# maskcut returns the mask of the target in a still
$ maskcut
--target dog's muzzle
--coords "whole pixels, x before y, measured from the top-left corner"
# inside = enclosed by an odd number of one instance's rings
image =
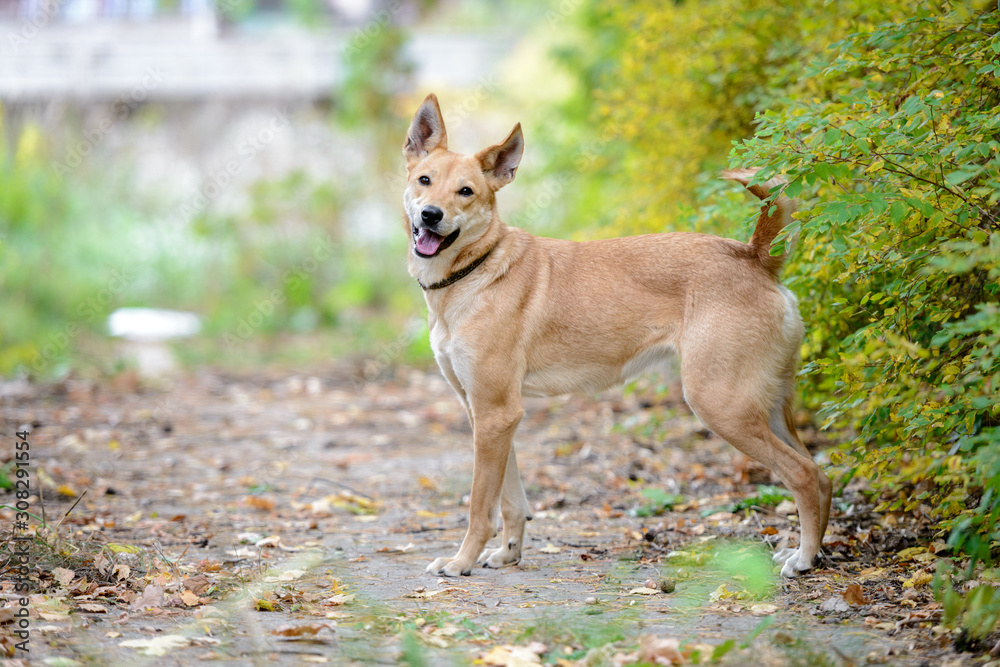
[[[412,231],[414,239],[414,251],[419,257],[430,258],[435,256],[448,247],[458,238],[460,231],[461,230],[457,229],[447,236],[443,236],[425,227],[412,227]]]

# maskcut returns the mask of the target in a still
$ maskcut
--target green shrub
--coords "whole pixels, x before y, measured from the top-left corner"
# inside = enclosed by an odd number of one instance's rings
[[[966,556],[970,574],[977,562],[995,559],[1000,538],[1000,254],[1000,13],[994,3],[800,3],[715,0],[704,3],[657,3],[650,0],[618,4],[588,3],[577,22],[586,37],[562,59],[577,71],[580,93],[574,97],[574,143],[596,142],[604,148],[593,160],[579,162],[581,183],[595,183],[605,199],[597,204],[615,212],[594,235],[697,229],[746,239],[753,217],[744,195],[713,180],[731,144],[730,166],[764,166],[760,179],[782,172],[790,179],[787,193],[802,200],[802,211],[777,244],[798,236],[783,281],[799,296],[808,333],[803,349],[802,401],[847,439],[838,457],[847,474],[867,475],[887,510],[928,507],[957,554]],[[578,227],[585,211],[578,208],[568,218]]]

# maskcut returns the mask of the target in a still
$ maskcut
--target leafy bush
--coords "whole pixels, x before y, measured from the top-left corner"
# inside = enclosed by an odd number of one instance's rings
[[[975,482],[987,488],[977,508],[965,507],[966,493],[937,496],[944,525],[953,528],[950,543],[976,559],[989,560],[999,509],[993,460],[1000,443],[1000,310],[1000,116],[996,114],[1000,93],[996,81],[1000,15],[996,10],[974,12],[965,7],[921,7],[907,20],[881,24],[838,43],[839,55],[810,67],[805,75],[837,82],[834,94],[819,100],[783,100],[782,107],[762,114],[756,136],[735,149],[734,162],[764,164],[791,177],[788,193],[815,203],[789,232],[801,234],[801,247],[790,266],[790,283],[811,309],[808,372],[830,391],[823,410],[829,422],[848,424],[859,433],[853,455],[861,470],[877,480],[882,472],[895,470],[903,453],[923,458],[930,465],[919,477],[932,478],[958,454],[955,464],[976,474]],[[897,504],[907,510],[929,499],[917,496]]]
[[[753,221],[744,194],[714,183],[726,148],[732,144],[731,166],[763,166],[760,180],[780,172],[790,178],[787,194],[800,198],[804,211],[776,244],[779,249],[794,235],[799,239],[784,274],[784,282],[799,295],[809,334],[803,346],[803,402],[851,440],[842,449],[850,454],[833,458],[871,481],[886,510],[911,510],[922,504],[949,534],[949,547],[968,558],[969,570],[996,557],[1000,536],[1000,298],[1000,35],[1000,13],[994,3],[800,3],[719,0],[703,3],[657,3],[650,0],[611,6],[592,2],[581,14],[579,25],[597,36],[563,57],[578,72],[577,133],[593,142],[611,136],[599,157],[581,165],[581,183],[598,183],[614,216],[598,235],[695,229],[733,236],[732,220],[744,219],[743,239]]]

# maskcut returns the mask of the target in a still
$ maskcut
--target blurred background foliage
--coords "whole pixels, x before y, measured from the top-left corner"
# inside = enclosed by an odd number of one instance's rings
[[[357,140],[341,157],[358,167],[327,181],[306,170],[251,184],[242,208],[207,205],[186,228],[150,235],[171,204],[137,193],[126,166],[93,160],[61,178],[50,165],[65,149],[30,121],[0,134],[0,374],[55,377],[90,366],[112,371],[99,350],[108,312],[121,305],[151,305],[196,311],[206,323],[203,335],[178,349],[188,363],[237,364],[376,354],[391,341],[403,341],[399,362],[429,360],[421,295],[405,272],[405,236],[359,234],[359,200],[378,201],[377,216],[394,216],[404,183],[399,148],[412,110],[427,91],[408,86],[414,65],[404,48],[424,26],[446,24],[485,32],[498,25],[520,36],[494,78],[470,90],[440,91],[454,149],[470,152],[503,136],[516,119],[524,123],[528,149],[516,184],[500,194],[506,221],[538,233],[582,239],[661,231],[692,230],[748,239],[756,214],[745,192],[715,177],[726,166],[763,166],[762,178],[784,173],[802,211],[778,245],[794,240],[782,280],[798,295],[808,334],[802,349],[801,400],[840,441],[829,458],[842,486],[855,476],[867,478],[882,511],[916,511],[933,518],[968,577],[1000,555],[1000,104],[1000,15],[996,3],[731,0],[689,2],[566,0],[552,3],[515,2],[500,10],[487,3],[415,3],[415,20],[380,31],[344,63],[344,79],[321,123]],[[943,594],[955,623],[998,607],[996,596]],[[311,251],[329,246],[335,260],[302,270]],[[244,339],[240,325],[257,312],[261,323]],[[155,122],[155,110],[141,110],[133,122]],[[304,23],[318,20],[302,2]]]

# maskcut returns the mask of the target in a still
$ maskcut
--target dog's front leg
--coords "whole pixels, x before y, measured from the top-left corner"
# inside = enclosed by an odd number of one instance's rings
[[[523,415],[523,411],[518,400],[513,400],[503,405],[477,406],[473,398],[472,411],[475,416],[474,425],[474,466],[468,530],[458,553],[452,558],[437,558],[427,568],[428,572],[449,576],[468,575],[487,542],[495,534],[497,508],[512,451],[512,440],[517,427]],[[520,529],[523,533],[523,517]],[[505,539],[507,530],[505,521]]]
[[[520,477],[514,448],[512,444],[509,453],[501,496],[501,513],[503,520],[503,535],[501,548],[495,550],[487,549],[483,551],[478,560],[479,564],[485,567],[496,568],[517,564],[521,558],[525,523],[530,517],[530,510]]]

